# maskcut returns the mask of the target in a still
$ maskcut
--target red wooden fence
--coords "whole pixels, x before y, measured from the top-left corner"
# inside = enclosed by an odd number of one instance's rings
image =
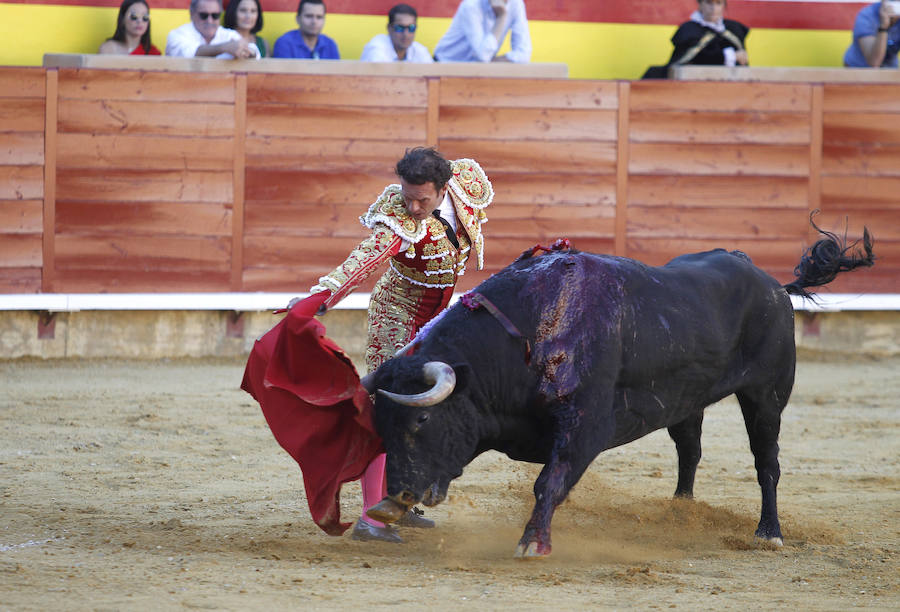
[[[657,265],[680,253],[719,247],[742,250],[784,282],[810,239],[809,212],[820,207],[819,223],[840,232],[849,216],[849,237],[859,237],[864,223],[875,233],[879,262],[872,271],[839,279],[833,290],[900,293],[900,86],[879,84],[623,82],[546,79],[155,72],[138,70],[0,68],[0,292],[304,291],[345,256],[366,233],[356,219],[393,178],[392,166],[407,147],[432,143],[450,157],[474,157],[484,166],[497,192],[485,227],[487,271],[467,274],[459,289],[470,288],[533,244],[565,236],[581,249],[625,255]]]

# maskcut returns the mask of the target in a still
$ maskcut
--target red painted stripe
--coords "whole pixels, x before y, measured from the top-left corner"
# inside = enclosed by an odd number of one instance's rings
[[[529,19],[536,20],[610,23],[677,25],[686,20],[697,5],[693,0],[526,0]],[[774,28],[851,30],[856,13],[865,5],[857,2],[783,2],[768,0],[730,0],[727,15],[753,28]],[[329,13],[350,14],[383,15],[399,0],[325,0]],[[452,17],[457,5],[456,1],[442,0],[411,0],[422,17]],[[111,7],[119,5],[121,0],[55,0],[48,2],[41,0],[4,0],[5,3]],[[295,12],[299,0],[263,0],[264,11]],[[188,0],[148,0],[152,8],[187,8]]]

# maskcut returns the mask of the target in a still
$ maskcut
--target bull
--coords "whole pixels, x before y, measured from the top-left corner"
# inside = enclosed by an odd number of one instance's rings
[[[780,478],[778,439],[781,415],[791,393],[795,371],[794,314],[789,294],[812,296],[806,289],[828,283],[840,272],[874,263],[870,234],[865,230],[862,248],[821,229],[823,237],[803,254],[793,282],[782,285],[739,251],[716,250],[679,256],[661,267],[651,267],[627,258],[581,252],[559,242],[551,249],[532,249],[478,286],[421,332],[415,341],[414,353],[392,358],[362,381],[370,391],[376,390],[375,425],[387,452],[387,497],[369,511],[370,517],[392,523],[415,504],[435,505],[445,498],[449,485],[477,455],[492,448],[516,460],[544,464],[534,486],[535,505],[514,553],[518,558],[550,555],[552,514],[599,453],[666,427],[679,457],[675,497],[691,498],[700,454],[704,408],[732,394],[737,397],[748,434],[761,493],[761,513],[755,537],[782,546],[775,492]]]

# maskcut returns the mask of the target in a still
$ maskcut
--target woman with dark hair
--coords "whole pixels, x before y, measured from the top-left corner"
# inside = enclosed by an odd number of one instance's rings
[[[105,54],[160,55],[160,51],[151,44],[149,6],[145,0],[124,0],[120,6],[115,33],[100,46],[98,53]]]
[[[268,42],[256,34],[263,28],[263,11],[259,0],[230,0],[224,14],[224,27],[239,32],[246,42],[255,44],[259,51],[259,57],[264,58],[270,55]]]

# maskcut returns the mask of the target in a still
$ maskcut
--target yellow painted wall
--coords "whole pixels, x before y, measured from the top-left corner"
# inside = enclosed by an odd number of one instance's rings
[[[608,79],[638,79],[649,65],[666,63],[671,53],[670,39],[675,26],[532,21],[530,25],[533,47],[533,62],[567,63],[571,78]],[[114,33],[117,8],[13,4],[0,4],[0,40],[15,41],[0,48],[0,65],[41,65],[44,53],[94,53],[102,42]],[[753,29],[747,41],[751,64],[757,66],[841,66],[843,53],[850,41],[850,31]],[[386,17],[332,14],[327,16],[325,33],[337,40],[343,59],[358,59],[365,44],[372,36],[385,31]],[[166,33],[189,20],[186,9],[152,9],[152,42],[164,52]],[[272,45],[278,36],[296,27],[293,13],[265,13],[265,28],[261,33]],[[420,18],[417,40],[432,50],[449,25],[450,19]]]

